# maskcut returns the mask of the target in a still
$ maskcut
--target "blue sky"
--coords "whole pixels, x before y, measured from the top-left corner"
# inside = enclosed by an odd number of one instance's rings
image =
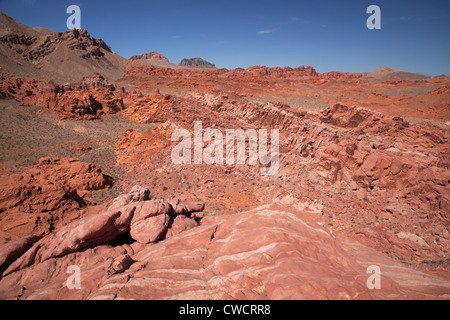
[[[81,7],[82,24],[94,37],[103,39],[111,46],[113,51],[127,58],[131,56],[150,51],[156,51],[166,56],[172,63],[178,63],[184,58],[201,57],[223,68],[248,67],[252,65],[289,66],[311,65],[321,72],[334,71],[369,72],[382,65],[402,70],[430,75],[450,74],[450,1],[380,0],[317,0],[313,1],[291,0],[244,0],[210,1],[190,0],[129,1],[80,0],[0,0],[0,10],[26,25],[44,27],[57,31],[65,31],[67,17],[66,8],[73,3]],[[381,8],[381,30],[370,30],[366,27],[367,7],[374,4]]]

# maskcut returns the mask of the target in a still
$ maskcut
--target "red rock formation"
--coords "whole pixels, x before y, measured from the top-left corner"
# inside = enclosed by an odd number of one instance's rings
[[[190,97],[175,98],[168,112],[170,126],[192,130],[194,121],[202,121],[203,128],[215,128],[221,130],[232,128],[278,128],[280,132],[280,169],[277,175],[281,181],[263,193],[247,191],[245,205],[252,207],[261,202],[266,203],[274,196],[290,194],[300,198],[319,199],[331,218],[329,222],[336,230],[357,237],[365,243],[370,243],[380,251],[398,256],[407,261],[440,260],[445,259],[450,237],[447,231],[448,223],[446,219],[450,197],[448,163],[447,156],[450,152],[449,131],[445,125],[426,123],[411,124],[398,117],[392,118],[361,107],[349,107],[338,104],[320,113],[308,113],[285,105],[272,103],[255,104],[234,94],[214,92]],[[130,169],[136,172],[129,178],[139,183],[153,179],[148,173],[164,167],[169,179],[197,185],[197,192],[205,196],[227,194],[216,198],[220,207],[230,206],[226,200],[232,195],[230,180],[241,186],[256,185],[260,188],[267,188],[267,182],[261,181],[257,166],[232,166],[231,174],[224,174],[229,166],[176,166],[167,161],[174,144],[170,142],[153,147],[154,140],[164,138],[154,129],[144,135],[153,137],[145,143],[142,134],[135,133],[135,146],[126,150],[152,150],[150,157],[142,153],[134,158],[127,156],[127,161],[138,165]],[[177,183],[171,184],[165,178],[165,188],[170,185],[169,193],[182,189]],[[417,242],[410,237],[404,237],[401,232],[421,235]],[[231,197],[233,203],[239,203],[239,197]],[[236,195],[243,189],[236,187]],[[124,155],[130,154],[121,147]],[[228,190],[224,192],[224,184]]]
[[[3,72],[0,77],[0,98],[5,99],[13,99],[22,102],[21,106],[26,106],[43,105],[46,110],[59,114],[61,119],[72,119],[91,120],[98,119],[103,115],[108,114],[112,114],[124,109],[123,98],[127,96],[124,88],[118,89],[98,74],[83,78],[81,82],[63,85],[58,85],[53,82],[44,83],[46,82],[17,78]]]
[[[73,83],[62,86],[62,91],[77,91],[84,90],[103,89],[107,89],[110,91],[115,91],[116,87],[108,82],[101,74],[96,73],[90,76],[83,77],[81,81],[77,83]]]
[[[122,117],[130,121],[141,123],[162,123],[167,121],[167,111],[173,98],[169,95],[162,95],[157,89],[153,95],[147,94],[134,100],[132,105],[122,112]]]
[[[119,209],[109,210],[80,220],[38,241],[8,267],[0,281],[0,297],[26,299],[253,299],[414,299],[444,298],[449,286],[440,276],[422,273],[380,255],[369,248],[343,238],[335,238],[326,228],[319,225],[321,217],[299,209],[299,203],[284,200],[245,213],[224,218],[205,217],[200,226],[185,230],[155,244],[132,243],[113,246],[103,242],[127,230],[135,217],[152,216],[156,217],[170,211],[171,206],[163,201],[148,200],[132,203]],[[367,263],[380,264],[382,269],[382,290],[369,290],[367,286]],[[69,289],[66,285],[69,276],[66,272],[71,265],[79,266],[81,273],[80,290]],[[354,258],[354,249],[362,257],[369,256],[369,262],[364,258],[359,261]],[[417,277],[422,278],[420,283],[408,281]],[[0,247],[0,254],[6,250]]]
[[[223,75],[229,77],[231,76],[241,78],[248,78],[265,77],[277,79],[281,78],[286,79],[308,79],[311,77],[317,77],[318,74],[314,68],[310,66],[305,67],[301,66],[297,68],[285,67],[282,68],[280,67],[253,66],[252,66],[244,70],[242,68],[241,70],[237,69],[233,72]]]
[[[328,72],[322,73],[318,76],[323,79],[330,80],[335,80],[342,81],[356,79],[362,78],[365,75],[361,73],[351,73],[347,72],[343,73],[342,72],[332,71],[333,72]]]
[[[123,202],[123,195],[120,200],[115,200],[110,206],[99,213],[74,222],[39,240],[39,237],[27,237],[22,240],[13,242],[2,247],[0,251],[0,267],[5,270],[4,275],[21,270],[35,264],[42,263],[50,259],[64,256],[70,253],[82,250],[89,247],[93,247],[112,240],[121,234],[129,232],[133,239],[142,244],[156,242],[165,235],[169,226],[169,216],[175,217],[179,214],[187,215],[193,212],[202,211],[204,207],[203,203],[185,203],[174,200],[170,202],[162,200],[150,200],[148,195],[150,190],[136,187],[130,191],[129,203],[116,209],[118,202]],[[184,230],[179,228],[170,232],[173,236]]]
[[[158,152],[171,143],[170,140],[173,128],[170,124],[163,124],[154,129],[143,132],[134,131],[130,129],[124,132],[116,147],[117,162],[121,164],[131,164],[130,172],[140,167],[147,162],[148,162],[152,155]]]
[[[18,78],[8,73],[4,72],[0,72],[0,100],[6,100],[27,101],[33,99],[36,95],[40,85],[42,85],[44,82],[32,79]]]
[[[61,119],[68,119],[91,120],[99,119],[102,115],[113,114],[125,108],[124,107],[122,96],[108,90],[102,89],[94,89],[96,90],[84,91],[67,91],[54,96],[52,95],[46,97],[45,105],[47,110],[51,112],[58,113]]]
[[[2,227],[1,240],[3,244],[6,239],[16,239],[31,233],[46,234],[59,227],[72,221],[85,213],[87,206],[91,204],[90,192],[96,190],[107,188],[112,185],[112,179],[102,173],[100,169],[91,164],[74,159],[42,158],[38,164],[25,170],[22,174],[1,175],[2,183],[0,187],[0,220]]]
[[[95,74],[88,77],[84,77],[80,82],[76,83],[68,84],[61,86],[50,83],[42,88],[42,95],[41,99],[44,106],[48,111],[58,113],[62,119],[70,118],[75,119],[90,120],[97,119],[106,114],[112,114],[124,109],[123,98],[125,94],[124,89],[116,90],[116,87],[112,85],[99,74]]]
[[[359,105],[394,116],[448,120],[448,98],[445,91],[441,94],[423,94],[421,87],[429,88],[430,93],[438,86],[444,87],[448,85],[448,78],[430,78],[419,81],[398,80],[394,81],[382,81],[367,77],[363,74],[355,73],[328,72],[320,74],[311,67],[288,68],[255,66],[247,69],[238,68],[231,70],[224,69],[208,70],[176,70],[165,68],[147,67],[131,61],[127,66],[127,72],[123,80],[132,84],[141,90],[153,90],[157,87],[166,92],[197,93],[203,93],[215,90],[226,92],[233,92],[240,95],[260,99],[286,102],[314,110],[323,110],[328,105],[339,103],[350,105]]]
[[[35,235],[30,235],[23,238],[17,240],[11,241],[1,247],[0,254],[0,277],[6,268],[19,258],[36,242],[41,239],[41,236]]]

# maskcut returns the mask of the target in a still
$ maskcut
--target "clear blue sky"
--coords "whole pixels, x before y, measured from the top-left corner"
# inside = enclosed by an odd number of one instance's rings
[[[332,71],[369,72],[382,65],[407,71],[431,75],[450,74],[450,1],[382,0],[317,0],[313,1],[291,0],[242,0],[202,1],[198,0],[116,1],[92,0],[0,0],[0,10],[26,25],[44,27],[57,31],[66,31],[66,8],[72,4],[80,5],[83,25],[94,37],[103,39],[111,46],[113,51],[127,58],[131,56],[150,51],[156,51],[166,56],[172,63],[179,63],[182,58],[201,57],[224,68],[248,67],[252,65],[287,66],[311,65],[321,72]],[[371,3],[381,7],[381,30],[369,30],[366,26],[367,15],[366,10]]]

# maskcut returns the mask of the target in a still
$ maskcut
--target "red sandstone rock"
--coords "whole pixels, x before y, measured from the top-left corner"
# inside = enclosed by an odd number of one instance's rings
[[[169,203],[163,200],[148,200],[146,201],[133,201],[119,208],[110,207],[97,214],[81,219],[63,227],[38,241],[22,255],[23,249],[18,248],[16,252],[17,258],[7,269],[3,274],[6,275],[45,261],[51,259],[64,256],[68,254],[105,243],[114,239],[119,235],[129,232],[132,238],[142,244],[157,242],[165,233],[169,224],[169,215],[178,215]],[[202,204],[194,203],[184,205],[176,201],[186,214],[191,213],[187,209],[198,210],[203,208]],[[133,188],[130,194],[134,195],[139,188]],[[4,252],[12,251],[7,247]],[[6,259],[9,263],[11,258]]]
[[[61,118],[89,120],[98,119],[103,115],[108,114],[112,114],[124,109],[123,97],[127,96],[123,88],[118,90],[99,74],[95,74],[91,76],[83,78],[80,82],[63,85],[57,85],[51,81],[47,83],[29,79],[21,79],[5,73],[2,73],[0,77],[0,99],[14,99],[22,102],[21,106],[26,106],[43,105],[46,110],[60,114]]]
[[[247,207],[269,202],[274,197],[289,194],[299,198],[308,197],[310,202],[320,200],[324,208],[322,214],[333,217],[326,221],[340,232],[354,236],[366,244],[370,243],[381,251],[417,263],[427,260],[440,261],[446,259],[446,252],[450,239],[445,231],[448,227],[446,211],[450,200],[448,165],[449,144],[450,134],[447,126],[436,123],[410,123],[398,117],[391,117],[360,107],[337,104],[319,113],[309,113],[281,104],[271,103],[257,104],[232,93],[213,92],[189,97],[175,97],[169,111],[169,125],[193,131],[193,121],[202,121],[203,128],[217,128],[225,134],[225,130],[231,128],[278,128],[280,132],[280,169],[277,176],[280,182],[271,185],[261,180],[257,166],[228,167],[204,165],[176,166],[167,162],[173,144],[161,145],[144,164],[132,168],[136,171],[132,178],[139,183],[153,178],[152,173],[164,167],[170,178],[179,181],[189,182],[196,187],[195,192],[207,199],[213,194],[219,206],[226,207],[234,205],[239,201],[237,197],[230,198],[230,191],[223,191],[224,187],[232,189],[231,180],[237,186],[257,184],[264,192],[249,196],[250,192],[240,195]],[[163,137],[156,130],[148,132],[154,138],[147,140],[136,138],[136,151],[152,147],[152,142]],[[417,243],[397,236],[398,232],[418,233],[429,246],[421,246]],[[168,185],[168,178],[158,189],[180,190],[180,184]],[[223,172],[232,172],[227,178]],[[137,161],[128,156],[129,162]]]
[[[0,298],[41,299],[247,299],[414,299],[444,298],[448,288],[447,282],[438,275],[429,275],[400,264],[370,248],[343,238],[336,238],[324,227],[316,223],[322,218],[295,208],[299,203],[282,200],[272,205],[259,208],[242,214],[219,218],[154,244],[135,245],[112,246],[99,244],[77,252],[61,251],[61,246],[50,246],[58,237],[46,236],[11,266],[0,280]],[[379,264],[382,269],[382,290],[369,290],[366,284],[369,274],[365,273],[368,264]],[[69,276],[66,272],[69,265],[78,265],[81,271],[81,290],[70,290],[65,286]],[[93,220],[92,216],[79,221],[74,227],[78,229]],[[61,255],[44,255],[51,248],[56,249]],[[14,269],[20,261],[34,262]],[[115,229],[120,218],[111,224],[110,230]],[[37,259],[29,259],[35,251]],[[355,259],[355,251],[362,261]],[[410,281],[420,277],[420,282]]]
[[[32,99],[36,99],[37,91],[39,90],[39,86],[43,84],[43,82],[38,80],[30,79],[18,78],[8,73],[4,72],[0,72],[0,99],[5,100],[28,101]]]
[[[167,121],[167,111],[172,99],[173,98],[167,95],[165,96],[160,94],[159,91],[154,91],[156,92],[152,95],[147,94],[136,100],[132,105],[122,112],[122,117],[130,121],[141,123],[162,123]]]
[[[90,216],[63,227],[56,232],[45,237],[36,243],[18,259],[13,263],[9,267],[4,273],[5,275],[22,269],[30,266],[36,263],[40,263],[53,258],[59,257],[102,243],[112,240],[118,235],[127,232],[134,212],[134,207],[130,206],[120,211],[108,211],[95,215]]]
[[[2,242],[6,239],[16,239],[31,233],[47,234],[55,228],[70,222],[84,213],[87,206],[91,204],[90,191],[104,189],[112,185],[112,178],[103,174],[100,169],[91,164],[74,159],[42,158],[38,164],[25,170],[22,174],[1,175],[2,184],[0,188],[0,221],[2,225]]]
[[[198,226],[194,219],[190,219],[183,215],[176,215],[178,216],[174,217],[169,225],[165,238],[166,239],[179,234],[185,231],[193,228]]]
[[[145,244],[156,242],[161,238],[166,231],[169,224],[169,216],[166,214],[160,214],[160,215],[148,217],[149,218],[142,219],[131,224],[130,235],[134,239],[140,243]]]
[[[124,132],[116,147],[115,151],[117,158],[117,162],[123,164],[134,164],[129,170],[132,171],[140,167],[150,160],[153,155],[165,147],[170,144],[170,139],[174,126],[169,123],[165,123],[152,130],[150,130],[143,132],[134,131],[130,129]]]
[[[78,91],[85,90],[102,89],[106,89],[110,91],[115,91],[116,87],[108,82],[101,74],[95,73],[97,74],[90,75],[92,76],[83,77],[81,81],[77,83],[68,84],[63,86],[63,90],[66,91]]]
[[[0,275],[8,268],[10,264],[16,260],[36,242],[41,239],[41,236],[35,235],[29,235],[29,236],[16,240],[10,242],[0,247]]]
[[[48,111],[58,113],[62,119],[77,119],[90,120],[97,119],[103,115],[116,113],[124,108],[122,96],[115,93],[107,89],[94,89],[89,91],[85,90],[77,91],[66,91],[55,96],[51,94],[45,98],[45,105]]]
[[[204,210],[204,203],[200,202],[191,202],[181,201],[178,199],[174,199],[169,201],[169,203],[173,209],[176,214],[183,215],[194,213],[201,212]]]

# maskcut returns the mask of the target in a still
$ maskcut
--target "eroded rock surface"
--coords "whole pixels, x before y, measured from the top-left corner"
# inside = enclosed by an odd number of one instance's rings
[[[204,218],[200,225],[172,234],[164,240],[147,244],[136,242],[112,246],[105,241],[126,230],[134,218],[156,217],[174,213],[173,207],[161,200],[155,201],[133,202],[119,210],[107,211],[75,222],[65,230],[43,238],[37,242],[7,269],[0,281],[0,298],[39,299],[360,299],[448,298],[449,288],[448,281],[440,276],[423,274],[421,283],[405,281],[405,276],[398,273],[399,268],[403,268],[408,279],[419,277],[422,273],[376,253],[370,248],[343,238],[337,238],[320,223],[321,216],[304,210],[299,204],[289,199],[283,199],[270,205],[264,206],[239,215]],[[368,290],[367,285],[366,261],[358,261],[354,255],[356,249],[360,258],[371,255],[373,264],[380,263],[388,272],[382,275],[382,290]],[[68,289],[67,284],[67,268],[72,265],[79,266],[81,274],[80,289]],[[202,208],[200,204],[186,205],[182,211]],[[140,235],[148,235],[146,228],[138,230]],[[424,287],[429,288],[424,292],[419,291]]]
[[[105,174],[93,164],[70,158],[42,158],[37,165],[30,167],[21,174],[9,174],[1,176],[0,197],[0,221],[2,225],[1,239],[3,244],[6,240],[14,240],[32,233],[43,235],[82,216],[92,203],[92,191],[108,188],[113,185],[113,179]]]

